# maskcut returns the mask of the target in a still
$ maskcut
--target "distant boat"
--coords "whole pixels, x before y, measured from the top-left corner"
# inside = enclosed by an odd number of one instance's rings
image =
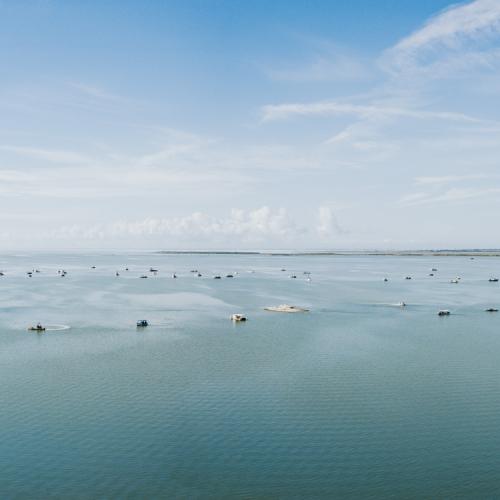
[[[410,276],[406,276],[405,280],[406,278],[406,280],[410,280],[413,278]]]
[[[136,322],[137,327],[141,327],[140,328],[149,326],[149,324],[147,320],[140,320]]]
[[[158,272],[158,270],[151,267],[149,271],[154,273]]]
[[[232,278],[235,276],[232,274],[228,274],[227,273],[226,278]]]
[[[172,278],[176,279],[177,277],[178,276],[174,273],[173,272]]]
[[[290,275],[291,280],[292,279],[296,279],[298,277],[295,275]]]
[[[215,279],[221,279],[221,276],[220,275],[216,275],[212,278]]]
[[[489,278],[489,280],[487,281],[492,282],[497,282],[500,280],[497,278]]]
[[[450,315],[450,311],[448,310],[440,310],[439,312],[438,310],[438,315],[441,316],[446,316]]]
[[[389,281],[388,278],[383,278],[385,279],[382,281],[387,282]]]
[[[36,331],[41,332],[39,331],[44,331],[47,329],[44,327],[39,323],[35,326],[29,327],[28,330],[32,331]]]
[[[145,279],[149,278],[148,277],[147,275],[141,275],[140,278]]]
[[[455,283],[453,284],[459,283],[459,279],[453,279],[449,282],[451,283]]]
[[[489,308],[485,309],[485,312],[498,312],[498,309],[494,308]]]
[[[235,322],[242,322],[247,320],[247,318],[242,314],[234,314],[231,316],[231,320]]]

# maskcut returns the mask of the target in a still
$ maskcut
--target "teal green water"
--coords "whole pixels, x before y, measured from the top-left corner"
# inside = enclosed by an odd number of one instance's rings
[[[154,255],[36,255],[0,256],[0,344],[0,491],[2,498],[487,498],[500,497],[500,313],[484,313],[485,307],[500,307],[500,283],[488,283],[489,276],[500,276],[500,259],[452,257],[374,257],[364,256],[318,257]],[[282,314],[263,311],[264,306],[288,303],[311,308],[308,314]],[[38,321],[48,325],[68,325],[72,328],[36,334],[25,329]],[[249,319],[245,324],[232,324],[230,314],[243,311]],[[212,274],[239,273],[232,279],[212,280]],[[137,331],[135,320],[148,319],[152,326]],[[138,279],[151,266],[159,269],[159,275]],[[441,319],[436,312],[448,308],[453,315]],[[42,271],[29,279],[25,273],[35,267]],[[198,268],[204,277],[196,278],[189,270]],[[458,274],[462,279],[458,285],[448,282]],[[67,277],[58,277],[57,269],[67,269]],[[434,277],[427,276],[433,266],[439,269]],[[409,305],[402,309],[394,305],[402,300]],[[312,272],[310,283],[303,271]]]

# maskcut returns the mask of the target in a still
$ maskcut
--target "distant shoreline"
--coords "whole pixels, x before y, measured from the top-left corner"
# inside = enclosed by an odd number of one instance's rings
[[[473,249],[475,250],[419,250],[397,251],[379,251],[375,250],[357,251],[258,251],[190,251],[188,250],[170,251],[165,250],[154,252],[158,254],[183,255],[252,255],[275,256],[421,256],[444,257],[456,256],[459,257],[500,257],[500,250],[493,249],[489,250]]]

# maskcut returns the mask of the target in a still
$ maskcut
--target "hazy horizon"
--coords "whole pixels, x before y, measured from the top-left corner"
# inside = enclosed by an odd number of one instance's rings
[[[220,1],[158,2],[74,2],[34,1],[0,2],[0,90],[0,251],[73,249],[196,250],[214,249],[377,250],[496,248],[500,245],[493,231],[500,212],[500,111],[495,104],[500,92],[500,1],[486,0],[458,3],[443,0],[355,2]]]

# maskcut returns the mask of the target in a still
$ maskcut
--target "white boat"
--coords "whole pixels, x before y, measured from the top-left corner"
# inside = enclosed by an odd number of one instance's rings
[[[230,319],[235,322],[242,322],[247,320],[247,318],[242,314],[235,313],[237,314],[233,314]]]

